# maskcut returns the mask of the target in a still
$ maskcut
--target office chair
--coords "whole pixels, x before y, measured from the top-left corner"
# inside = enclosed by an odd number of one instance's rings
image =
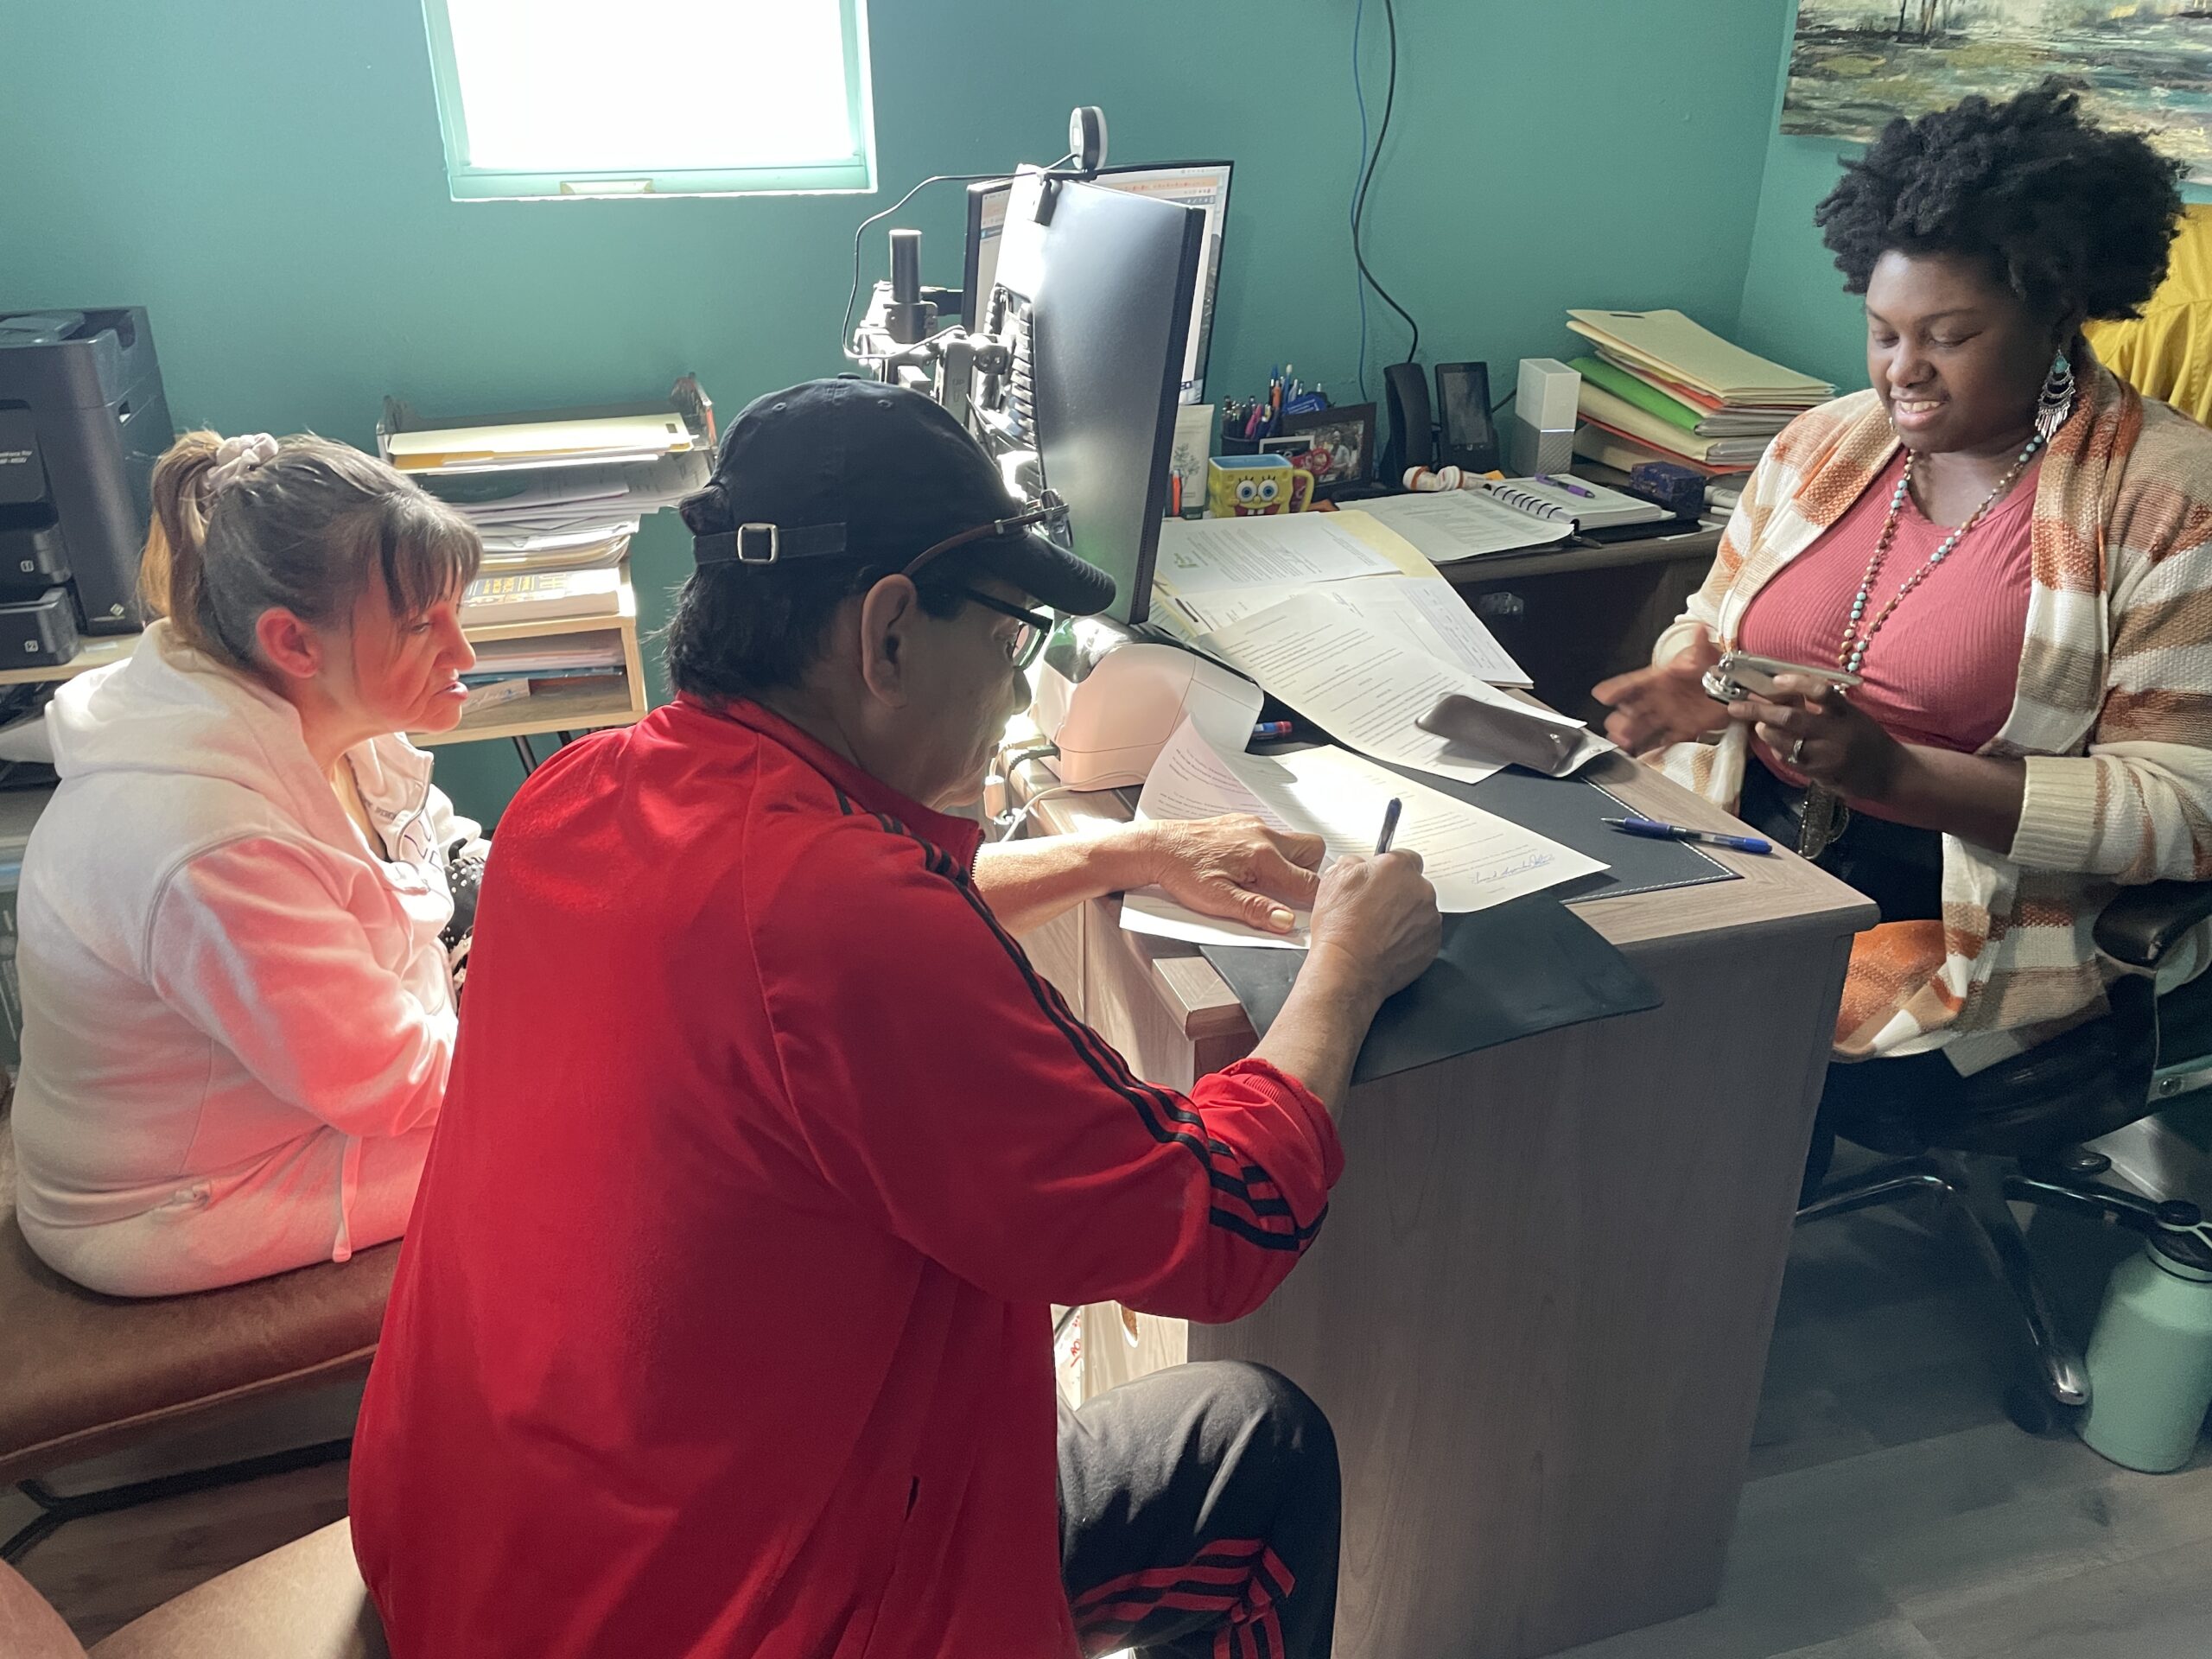
[[[2110,1013],[1961,1082],[1958,1093],[1916,1114],[1911,1125],[1924,1149],[1820,1185],[1796,1211],[1799,1224],[1931,1193],[1958,1213],[2024,1323],[2039,1387],[2018,1382],[2006,1392],[2006,1413],[2026,1433],[2044,1433],[2058,1412],[2087,1405],[2090,1389],[2081,1353],[2062,1333],[2007,1199],[2062,1209],[2143,1230],[2196,1225],[2201,1216],[2187,1200],[2150,1200],[2099,1180],[2112,1162],[2082,1145],[2133,1123],[2178,1096],[2212,1085],[2212,972],[2159,996],[2154,976],[2162,962],[2196,925],[2212,917],[2212,883],[2161,882],[2125,891],[2101,913],[2093,933],[2099,950],[2121,971],[2108,988]]]

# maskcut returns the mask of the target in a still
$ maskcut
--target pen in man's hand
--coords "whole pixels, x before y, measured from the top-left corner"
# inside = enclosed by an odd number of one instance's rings
[[[1376,849],[1376,855],[1379,856],[1389,851],[1399,822],[1402,807],[1402,798],[1393,798],[1388,803]]]

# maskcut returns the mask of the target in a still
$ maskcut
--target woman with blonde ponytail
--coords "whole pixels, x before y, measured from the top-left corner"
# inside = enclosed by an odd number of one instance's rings
[[[143,584],[155,621],[126,662],[80,676],[58,691],[47,715],[60,783],[25,853],[18,907],[25,1031],[13,1119],[21,1225],[34,1249],[59,1272],[99,1292],[132,1296],[200,1291],[347,1255],[402,1231],[444,1089],[457,1014],[445,940],[454,918],[447,865],[478,833],[429,783],[430,761],[401,734],[448,729],[459,721],[472,656],[456,615],[481,550],[466,520],[383,463],[329,440],[190,433],[157,463]]]

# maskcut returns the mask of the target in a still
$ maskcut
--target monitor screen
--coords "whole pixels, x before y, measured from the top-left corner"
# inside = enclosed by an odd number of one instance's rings
[[[1174,424],[1197,277],[1204,253],[1205,216],[1194,208],[1087,184],[1059,182],[1048,219],[1039,223],[1037,207],[1048,181],[1027,173],[1012,181],[995,283],[1014,345],[1008,433],[1037,451],[1044,484],[1065,500],[1074,551],[1115,578],[1114,619],[1133,625],[1146,620],[1160,525],[1166,513]]]
[[[1199,209],[1205,215],[1204,251],[1192,297],[1192,319],[1180,372],[1179,401],[1189,405],[1205,402],[1204,385],[1217,289],[1232,167],[1227,161],[1105,168],[1096,175],[1096,182],[1109,188]],[[1010,181],[993,181],[969,186],[963,326],[972,333],[977,328],[982,308],[995,283]]]

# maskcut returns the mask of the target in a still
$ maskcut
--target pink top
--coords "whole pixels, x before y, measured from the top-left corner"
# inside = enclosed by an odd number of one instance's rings
[[[1853,701],[1900,741],[1962,753],[1977,753],[2003,728],[2014,702],[2032,585],[2031,512],[2040,461],[1898,607],[1869,645]],[[1737,645],[1754,654],[1808,664],[1835,665],[1842,627],[1881,532],[1904,464],[1902,452],[1827,534],[1774,576],[1747,607]],[[1893,542],[1869,599],[1867,619],[1876,616],[1953,531],[1929,522],[1908,496]],[[1758,750],[1772,770],[1795,785],[1807,781],[1761,744]]]

